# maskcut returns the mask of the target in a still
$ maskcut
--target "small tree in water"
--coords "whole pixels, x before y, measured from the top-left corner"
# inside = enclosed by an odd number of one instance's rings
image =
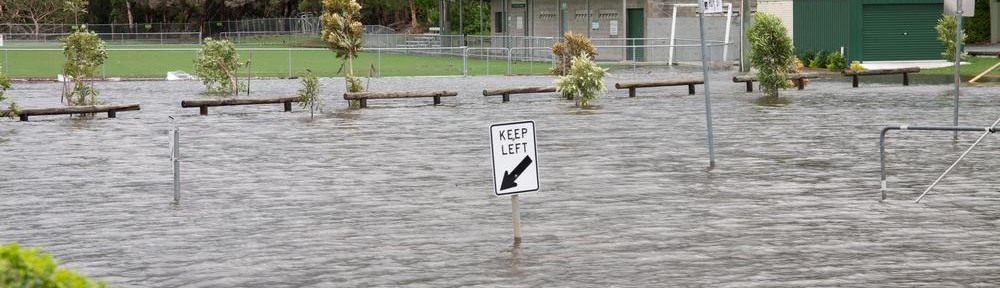
[[[581,34],[576,34],[571,31],[567,31],[564,35],[564,41],[555,43],[551,48],[553,55],[558,59],[550,70],[550,74],[560,76],[568,75],[573,59],[585,52],[590,60],[594,60],[597,55],[597,53],[590,40],[585,36]]]
[[[957,28],[956,18],[955,15],[945,15],[939,19],[935,27],[937,34],[937,39],[945,45],[945,51],[941,53],[942,56],[945,60],[954,61],[955,57],[956,49],[955,37]],[[969,59],[968,54],[964,52],[960,55],[961,60],[965,61]],[[961,39],[963,43],[966,41],[967,35],[963,29]]]
[[[323,13],[320,18],[323,26],[321,37],[327,43],[328,48],[336,52],[336,56],[344,61],[340,70],[344,70],[346,64],[345,76],[347,92],[362,92],[362,85],[359,79],[354,78],[353,69],[353,59],[357,58],[358,54],[362,48],[361,45],[363,29],[362,23],[357,20],[360,16],[361,5],[354,0],[323,0]],[[356,100],[351,100],[350,105],[357,108],[360,102]]]
[[[307,73],[303,76],[301,81],[303,88],[299,89],[297,93],[300,105],[303,108],[309,108],[310,112],[310,117],[314,118],[314,111],[319,110],[321,113],[323,109],[322,97],[319,97],[318,88],[318,78],[313,74],[311,70],[306,69]]]
[[[757,75],[762,91],[766,96],[777,97],[779,88],[788,88],[787,73],[788,67],[792,66],[794,57],[792,44],[780,19],[770,14],[758,12],[754,16],[755,23],[748,29],[747,33],[750,44],[750,62],[758,71]]]
[[[61,39],[63,43],[63,52],[65,59],[62,73],[72,79],[72,87],[65,87],[63,97],[70,106],[88,105],[92,105],[96,104],[96,95],[99,93],[94,89],[92,85],[89,86],[83,81],[85,77],[92,77],[97,73],[97,69],[102,66],[108,57],[106,52],[105,43],[92,31],[87,30],[86,26],[81,26],[73,33]]]
[[[578,95],[577,104],[582,107],[588,107],[591,101],[595,100],[601,92],[605,91],[605,85],[603,79],[606,74],[607,69],[601,68],[594,64],[589,54],[582,53],[572,59],[570,68],[567,75],[559,77],[556,81],[556,85],[557,91],[566,94]]]
[[[245,90],[245,86],[239,83],[237,76],[238,69],[242,67],[242,63],[234,45],[229,40],[217,40],[210,38],[205,38],[195,61],[195,71],[197,75],[202,81],[205,87],[207,93],[226,95],[235,95]]]

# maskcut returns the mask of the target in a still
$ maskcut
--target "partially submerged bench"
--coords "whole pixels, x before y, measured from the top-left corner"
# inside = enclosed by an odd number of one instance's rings
[[[805,79],[816,78],[818,77],[815,73],[793,73],[785,75],[788,80],[793,80],[796,84],[798,90],[803,90],[805,86]],[[755,75],[737,75],[732,78],[734,83],[746,82],[746,92],[748,93],[753,92],[753,82],[758,81],[757,76]]]
[[[556,86],[534,86],[532,87],[521,87],[503,88],[491,90],[483,90],[483,96],[493,96],[502,95],[502,102],[509,102],[509,98],[510,94],[516,94],[539,93],[547,93],[556,92]]]
[[[686,79],[682,80],[644,80],[615,83],[615,89],[629,89],[629,97],[636,97],[635,90],[639,88],[673,86],[680,86],[684,85],[688,86],[688,91],[690,95],[696,94],[694,85],[703,84],[705,83],[702,79]]]
[[[384,92],[364,92],[344,93],[344,100],[359,100],[360,104],[360,108],[367,108],[367,100],[372,99],[384,99],[407,98],[432,97],[434,100],[434,105],[439,105],[441,102],[441,97],[446,97],[457,96],[457,92],[453,91],[388,91]]]
[[[918,67],[906,67],[908,68],[886,69],[875,69],[855,71],[856,70],[846,70],[842,71],[842,76],[852,76],[853,80],[852,84],[854,88],[859,87],[859,76],[878,75],[882,75],[903,74],[903,86],[909,86],[909,80],[908,73],[918,73],[922,70]]]
[[[118,104],[100,105],[78,106],[59,107],[49,108],[42,108],[22,109],[18,115],[20,121],[28,121],[29,116],[51,115],[74,114],[85,114],[102,113],[106,112],[109,118],[116,118],[116,113],[120,111],[133,111],[140,110],[140,106],[137,102],[133,104]]]
[[[218,99],[183,100],[180,105],[184,108],[192,108],[197,107],[200,111],[200,115],[208,115],[208,107],[244,105],[273,104],[284,104],[284,111],[291,111],[291,102],[299,102],[299,97],[295,96],[290,96],[288,97],[266,98],[240,98]]]

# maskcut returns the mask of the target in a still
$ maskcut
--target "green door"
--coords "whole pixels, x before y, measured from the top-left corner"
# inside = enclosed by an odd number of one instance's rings
[[[641,39],[631,40],[637,38],[644,38],[644,16],[643,9],[627,9],[626,46],[626,50],[627,60],[631,60],[639,62],[644,60],[644,52],[643,47],[636,47],[634,46],[644,45],[644,40]]]
[[[869,4],[863,6],[862,45],[862,60],[869,61],[914,60],[929,60],[942,59],[940,54],[945,48],[936,38],[935,25],[943,10],[942,4]]]

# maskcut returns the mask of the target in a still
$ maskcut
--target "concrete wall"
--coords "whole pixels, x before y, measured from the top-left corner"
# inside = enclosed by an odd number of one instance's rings
[[[564,20],[565,29],[589,36],[597,46],[625,46],[627,19],[622,4],[628,9],[643,9],[645,15],[644,24],[644,38],[668,38],[670,34],[670,18],[674,3],[692,4],[697,2],[689,0],[590,0],[588,9],[588,0],[526,0],[525,8],[509,8],[509,33],[494,33],[495,36],[507,35],[514,36],[560,37],[560,19]],[[678,12],[677,45],[694,45],[699,43],[697,8],[679,8]],[[727,60],[734,61],[739,57],[740,24],[738,14],[741,0],[723,1],[733,4],[733,18],[729,41],[733,44],[729,47]],[[726,21],[725,14],[706,15],[706,37],[710,40],[723,41]],[[674,50],[674,62],[699,61],[701,56],[699,47],[679,47]],[[598,61],[624,61],[626,52],[624,47],[598,48]],[[669,49],[665,47],[646,48],[642,51],[646,61],[667,61],[669,57]],[[495,12],[503,11],[504,0],[491,0],[490,24],[495,23]],[[723,47],[710,47],[712,61],[722,61]],[[669,45],[669,40],[646,40],[644,45]],[[510,46],[542,46],[548,43],[519,43],[514,39]],[[756,7],[757,0],[750,0],[751,7]],[[494,41],[495,48],[506,45]],[[517,0],[506,0],[508,7]],[[593,29],[595,21],[598,29]],[[521,22],[520,30],[517,23]]]
[[[792,37],[793,33],[793,4],[791,0],[761,0],[758,4],[757,12],[763,12],[777,16],[782,22],[788,32],[789,37]]]

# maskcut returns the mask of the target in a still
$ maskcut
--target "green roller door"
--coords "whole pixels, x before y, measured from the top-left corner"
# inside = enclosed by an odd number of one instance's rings
[[[940,59],[943,46],[936,38],[935,26],[938,19],[942,14],[942,4],[869,4],[863,6],[862,46],[863,60],[868,61],[907,60],[931,60]]]

